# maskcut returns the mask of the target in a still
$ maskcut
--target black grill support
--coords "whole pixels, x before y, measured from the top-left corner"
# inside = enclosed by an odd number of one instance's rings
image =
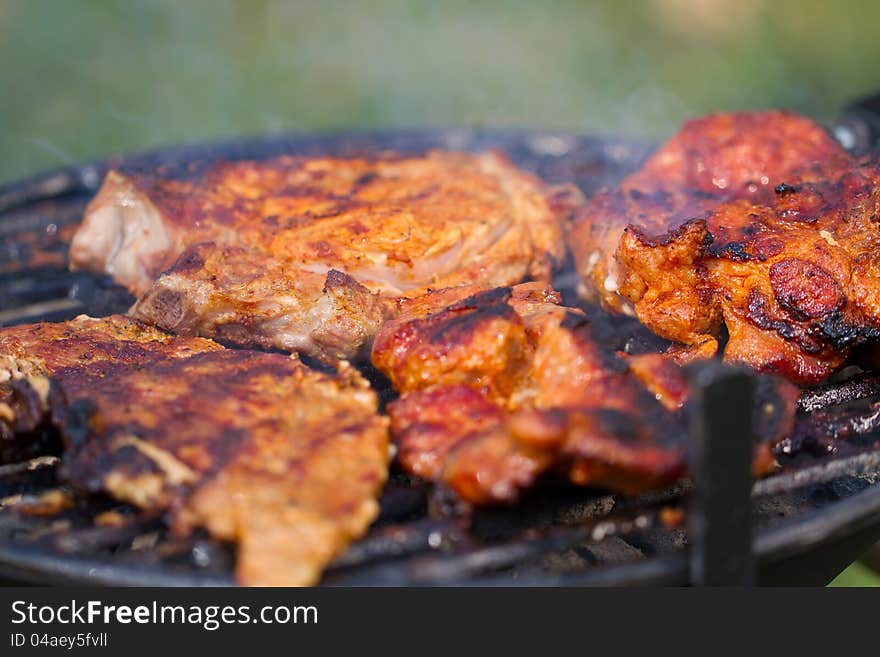
[[[693,457],[692,468],[695,492],[689,505],[688,522],[691,545],[690,576],[692,584],[707,586],[748,586],[754,584],[755,573],[752,552],[752,537],[751,466],[753,451],[752,411],[754,392],[753,377],[744,371],[710,361],[691,371],[693,399],[690,433]]]

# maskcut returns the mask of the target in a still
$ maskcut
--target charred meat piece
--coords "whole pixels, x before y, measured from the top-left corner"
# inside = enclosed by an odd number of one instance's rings
[[[68,322],[24,325],[0,329],[0,462],[9,462],[31,458],[47,451],[57,451],[59,447],[48,424],[48,412],[51,405],[50,397],[58,392],[50,383],[64,379],[66,395],[88,394],[91,386],[100,381],[109,373],[124,368],[136,369],[153,363],[188,357],[197,353],[222,349],[220,345],[206,339],[174,337],[126,316],[114,315],[100,320],[82,315]]]
[[[297,351],[330,361],[354,356],[369,343],[383,320],[394,311],[393,299],[423,294],[427,289],[475,283],[487,287],[516,283],[528,275],[545,281],[564,254],[559,216],[564,209],[536,178],[521,172],[501,155],[433,152],[423,157],[382,156],[370,159],[301,158],[285,157],[270,161],[225,163],[206,170],[191,181],[111,172],[88,209],[70,248],[73,267],[106,273],[141,297],[131,313],[168,331],[217,338],[242,346],[254,345]]]
[[[87,428],[83,433],[75,407],[60,422],[68,442],[62,474],[79,489],[103,490],[145,509],[171,509],[173,529],[185,533],[197,527],[238,545],[237,578],[246,585],[304,585],[316,583],[324,567],[353,540],[364,533],[378,513],[377,497],[386,478],[388,465],[387,420],[376,413],[377,400],[364,378],[348,367],[334,377],[310,369],[296,359],[277,354],[226,350],[118,374],[88,396]]]
[[[729,335],[723,353],[727,360],[745,363],[759,371],[780,374],[796,382],[813,383],[825,378],[846,360],[853,346],[880,337],[880,256],[877,217],[880,210],[880,168],[874,160],[853,160],[823,129],[808,120],[782,111],[709,116],[689,123],[618,188],[596,195],[573,223],[571,240],[584,295],[615,311],[634,314],[655,333],[672,341],[704,348],[709,340],[722,339],[724,326]]]
[[[545,472],[560,472],[578,484],[603,486],[629,493],[670,483],[683,473],[684,465],[683,433],[677,423],[631,376],[622,360],[600,349],[582,312],[560,306],[558,294],[540,284],[526,284],[477,292],[470,288],[442,291],[403,304],[400,317],[384,326],[374,343],[373,364],[392,380],[401,397],[388,406],[400,464],[409,471],[452,487],[463,499],[478,505],[510,503]]]
[[[431,386],[465,384],[478,389],[491,399],[507,399],[521,384],[533,351],[527,337],[525,325],[508,302],[511,294],[510,288],[482,290],[477,286],[466,286],[433,292],[402,304],[400,316],[386,324],[376,337],[372,355],[373,364],[388,376],[396,391],[403,393]]]
[[[260,352],[227,350],[205,339],[169,338],[123,318],[73,321],[71,325],[94,324],[69,336],[62,350],[54,336],[72,327],[46,324],[4,330],[6,342],[13,341],[28,352],[8,351],[11,376],[35,389],[64,441],[61,478],[76,491],[104,492],[146,510],[166,512],[173,530],[183,535],[201,526],[216,538],[238,544],[237,579],[247,585],[299,585],[316,583],[324,567],[368,526],[378,513],[377,497],[388,473],[387,419],[377,414],[377,399],[365,379],[344,363],[335,376],[311,369],[294,357]],[[102,357],[113,352],[124,355],[119,360]],[[94,347],[76,336],[88,335]],[[153,352],[151,357],[133,355]]]
[[[755,445],[752,471],[755,476],[764,476],[774,471],[778,465],[775,454],[783,442],[790,442],[796,428],[798,405],[802,390],[784,378],[760,374],[755,381],[755,396],[752,417]],[[713,355],[695,350],[673,348],[664,353],[646,353],[635,355],[619,354],[626,362],[631,372],[669,412],[687,412],[691,391],[685,368],[698,360],[709,358]]]

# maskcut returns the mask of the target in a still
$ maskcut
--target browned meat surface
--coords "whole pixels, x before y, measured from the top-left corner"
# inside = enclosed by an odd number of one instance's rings
[[[220,345],[201,338],[182,338],[169,335],[128,317],[117,315],[97,320],[84,315],[67,322],[24,325],[0,329],[0,462],[19,460],[38,455],[44,448],[57,449],[44,430],[53,389],[49,382],[57,375],[64,377],[67,395],[88,394],[90,387],[108,373],[124,368],[138,368],[156,362],[188,357],[196,353],[222,349]]]
[[[713,358],[717,351],[717,344],[713,338],[698,344],[689,346],[672,345],[663,352],[645,352],[634,354],[619,352],[619,356],[624,359],[632,373],[655,397],[668,411],[676,411],[682,408],[689,398],[688,385],[682,367],[692,363]]]
[[[2,330],[5,371],[34,390],[65,442],[61,475],[76,491],[103,491],[148,511],[166,511],[173,529],[183,534],[202,526],[214,536],[238,544],[236,575],[241,583],[252,585],[299,585],[316,583],[324,567],[354,539],[363,533],[378,513],[377,497],[387,476],[388,455],[387,419],[377,414],[377,398],[360,374],[343,364],[336,376],[316,372],[294,357],[249,351],[226,350],[209,340],[171,337],[127,319],[116,317],[105,320],[78,319],[61,325],[43,324]]]
[[[546,471],[560,472],[578,484],[603,486],[631,493],[671,482],[684,472],[682,432],[676,421],[634,380],[621,360],[599,348],[581,311],[560,306],[558,294],[540,284],[524,284],[513,288],[445,290],[404,304],[399,318],[385,325],[374,342],[373,363],[390,378],[402,396],[388,407],[401,466],[415,474],[444,483],[473,504],[509,503]]]
[[[466,500],[477,505],[510,503],[544,474],[561,474],[576,484],[599,486],[629,494],[669,484],[685,472],[685,431],[683,409],[689,400],[689,384],[681,366],[714,355],[711,350],[675,348],[661,354],[617,355],[605,348],[582,311],[561,306],[558,294],[544,285],[532,283],[483,291],[469,287],[439,291],[404,303],[399,317],[383,326],[374,343],[373,364],[387,375],[401,397],[387,406],[399,464],[408,471],[450,487]],[[766,475],[777,467],[772,448],[792,433],[800,389],[785,380],[766,376],[758,378],[754,422],[756,441],[753,468],[756,475]]]
[[[373,364],[387,375],[398,392],[405,392],[434,385],[466,384],[479,389],[492,399],[506,399],[519,385],[532,351],[527,338],[524,324],[507,301],[510,295],[510,288],[500,288],[490,291],[481,290],[477,285],[438,291],[403,303],[399,317],[387,323],[376,337],[372,357]]]
[[[689,398],[689,388],[687,380],[679,365],[672,356],[662,353],[648,353],[633,355],[620,353],[621,358],[625,360],[633,376],[670,412],[674,412],[684,407]]]
[[[877,220],[880,198],[880,171],[875,162],[850,158],[819,125],[783,111],[714,115],[688,123],[639,170],[614,189],[595,196],[572,225],[571,242],[585,295],[614,311],[634,314],[659,336],[702,349],[728,332],[724,358],[745,363],[760,371],[778,373],[798,382],[816,382],[826,377],[846,360],[853,346],[880,336],[880,237]]]
[[[395,310],[391,299],[421,295],[428,289],[469,284],[492,286],[516,283],[527,276],[546,281],[563,254],[559,205],[535,178],[520,171],[498,154],[431,153],[423,157],[386,156],[376,159],[292,158],[223,164],[207,170],[197,180],[169,180],[161,177],[111,172],[88,210],[71,246],[72,266],[107,273],[141,297],[131,313],[170,332],[214,337],[243,346],[254,345],[298,351],[328,360],[352,357],[369,344],[382,321]]]

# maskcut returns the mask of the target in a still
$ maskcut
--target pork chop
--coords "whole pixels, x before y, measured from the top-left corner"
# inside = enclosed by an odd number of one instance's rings
[[[378,513],[377,497],[386,478],[389,458],[386,419],[377,413],[377,398],[365,380],[344,363],[336,374],[326,374],[307,367],[295,357],[244,350],[228,350],[204,338],[172,338],[124,317],[104,320],[81,318],[65,324],[42,324],[0,330],[0,343],[9,378],[33,389],[64,443],[61,478],[77,492],[104,492],[152,513],[165,512],[175,533],[186,534],[201,526],[216,538],[237,544],[236,579],[247,585],[303,585],[315,583],[326,565],[367,528]]]
[[[880,339],[880,258],[880,231],[876,220],[880,211],[880,166],[874,156],[859,160],[847,154],[825,130],[807,119],[783,111],[713,115],[689,123],[619,187],[596,195],[574,221],[570,237],[584,295],[613,311],[633,314],[657,335],[702,350],[726,338],[724,359],[745,363],[759,371],[779,374],[799,383],[820,382],[846,361],[854,346]]]
[[[329,361],[352,357],[368,345],[383,321],[395,313],[394,299],[424,294],[428,289],[473,284],[490,287],[515,283],[527,276],[546,281],[564,255],[559,214],[563,211],[537,179],[517,169],[502,155],[433,152],[421,157],[387,155],[371,158],[280,158],[272,161],[226,163],[210,168],[192,181],[110,171],[71,243],[72,266],[108,274],[141,297],[130,312],[137,317],[172,332],[218,338],[241,347],[254,345],[297,351]]]
[[[445,484],[474,505],[512,503],[543,474],[556,470],[580,485],[594,485],[631,493],[672,482],[684,472],[684,433],[675,421],[629,373],[625,364],[613,355],[600,350],[581,311],[559,305],[559,295],[544,285],[531,283],[509,288],[475,291],[470,288],[442,291],[405,304],[400,317],[384,325],[374,344],[373,364],[390,378],[401,397],[387,406],[400,464],[414,474]]]
[[[66,393],[71,396],[86,393],[93,382],[101,380],[105,373],[124,367],[137,368],[157,362],[183,358],[205,351],[220,350],[221,346],[207,339],[175,337],[129,317],[118,315],[97,319],[82,315],[68,322],[21,325],[0,329],[0,462],[18,461],[40,455],[46,451],[57,452],[60,448],[47,424],[52,395],[60,392],[50,384],[56,374],[64,372],[74,374],[64,377]]]
[[[401,315],[381,328],[373,347],[373,364],[386,374],[401,396],[387,406],[399,464],[407,471],[450,487],[471,504],[486,505],[511,503],[545,474],[561,474],[574,483],[633,493],[667,485],[686,472],[687,444],[685,422],[690,383],[671,353],[622,356],[605,347],[582,310],[561,306],[559,295],[541,283],[486,290],[467,287],[440,291],[402,304]],[[793,430],[799,389],[785,380],[760,377],[757,386],[753,471],[762,476],[778,467],[772,449]]]

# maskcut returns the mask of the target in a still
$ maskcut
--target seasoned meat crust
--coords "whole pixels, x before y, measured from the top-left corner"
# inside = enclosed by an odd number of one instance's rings
[[[467,501],[480,505],[511,503],[541,475],[553,469],[581,485],[598,485],[625,492],[635,492],[669,483],[683,473],[683,432],[673,417],[631,376],[622,360],[600,350],[581,311],[560,306],[558,294],[541,284],[529,284],[481,291],[468,288],[444,290],[404,304],[399,318],[384,325],[374,343],[373,364],[390,378],[401,397],[387,406],[400,464],[414,474],[446,484]]]
[[[220,345],[206,339],[175,337],[126,316],[118,315],[97,319],[82,315],[68,322],[22,325],[0,329],[0,462],[16,461],[39,455],[40,449],[58,449],[47,438],[44,431],[53,393],[57,393],[50,384],[53,376],[62,371],[70,373],[64,381],[68,395],[87,393],[92,385],[111,373],[130,368],[134,369],[157,362],[188,357],[196,353],[223,349]]]
[[[352,159],[283,157],[272,161],[225,163],[209,169],[193,180],[172,180],[153,175],[129,175],[110,171],[71,243],[72,266],[108,274],[140,297],[131,314],[172,332],[218,338],[231,343],[294,350],[330,361],[354,356],[369,343],[382,321],[394,312],[393,299],[417,296],[433,288],[472,284],[487,286],[511,284],[530,277],[545,281],[564,254],[558,205],[537,179],[518,170],[502,155],[433,152],[423,157],[388,156]]]
[[[38,394],[43,409],[65,440],[61,477],[76,490],[107,493],[151,512],[167,512],[172,529],[183,534],[202,526],[215,537],[238,544],[237,579],[247,585],[299,585],[316,583],[324,567],[353,540],[363,533],[378,513],[377,497],[386,478],[389,458],[387,419],[377,414],[377,399],[365,379],[344,364],[334,376],[305,367],[296,357],[242,350],[227,350],[207,339],[170,337],[124,317],[102,320],[82,318],[63,324],[42,324],[0,330],[0,343],[10,380],[23,381]]]
[[[685,420],[690,391],[683,365],[708,356],[695,350],[625,355],[606,350],[582,310],[561,306],[559,294],[542,284],[532,283],[488,290],[466,287],[443,290],[404,303],[399,317],[383,326],[374,343],[372,363],[387,376],[401,396],[387,407],[399,464],[409,472],[450,487],[464,499],[476,505],[509,504],[545,473],[561,474],[574,483],[633,493],[667,485],[686,472]],[[785,380],[762,376],[757,383],[753,472],[764,476],[777,467],[772,447],[793,432],[799,389]]]
[[[783,111],[716,115],[690,122],[619,187],[595,196],[574,221],[570,236],[584,295],[617,312],[634,313],[647,327],[665,338],[705,350],[707,341],[721,339],[724,326],[729,336],[723,354],[727,360],[743,362],[760,371],[778,373],[800,383],[820,382],[845,361],[853,346],[880,337],[880,232],[877,221],[880,206],[880,168],[874,160],[857,160],[849,156],[824,130],[807,119]]]

